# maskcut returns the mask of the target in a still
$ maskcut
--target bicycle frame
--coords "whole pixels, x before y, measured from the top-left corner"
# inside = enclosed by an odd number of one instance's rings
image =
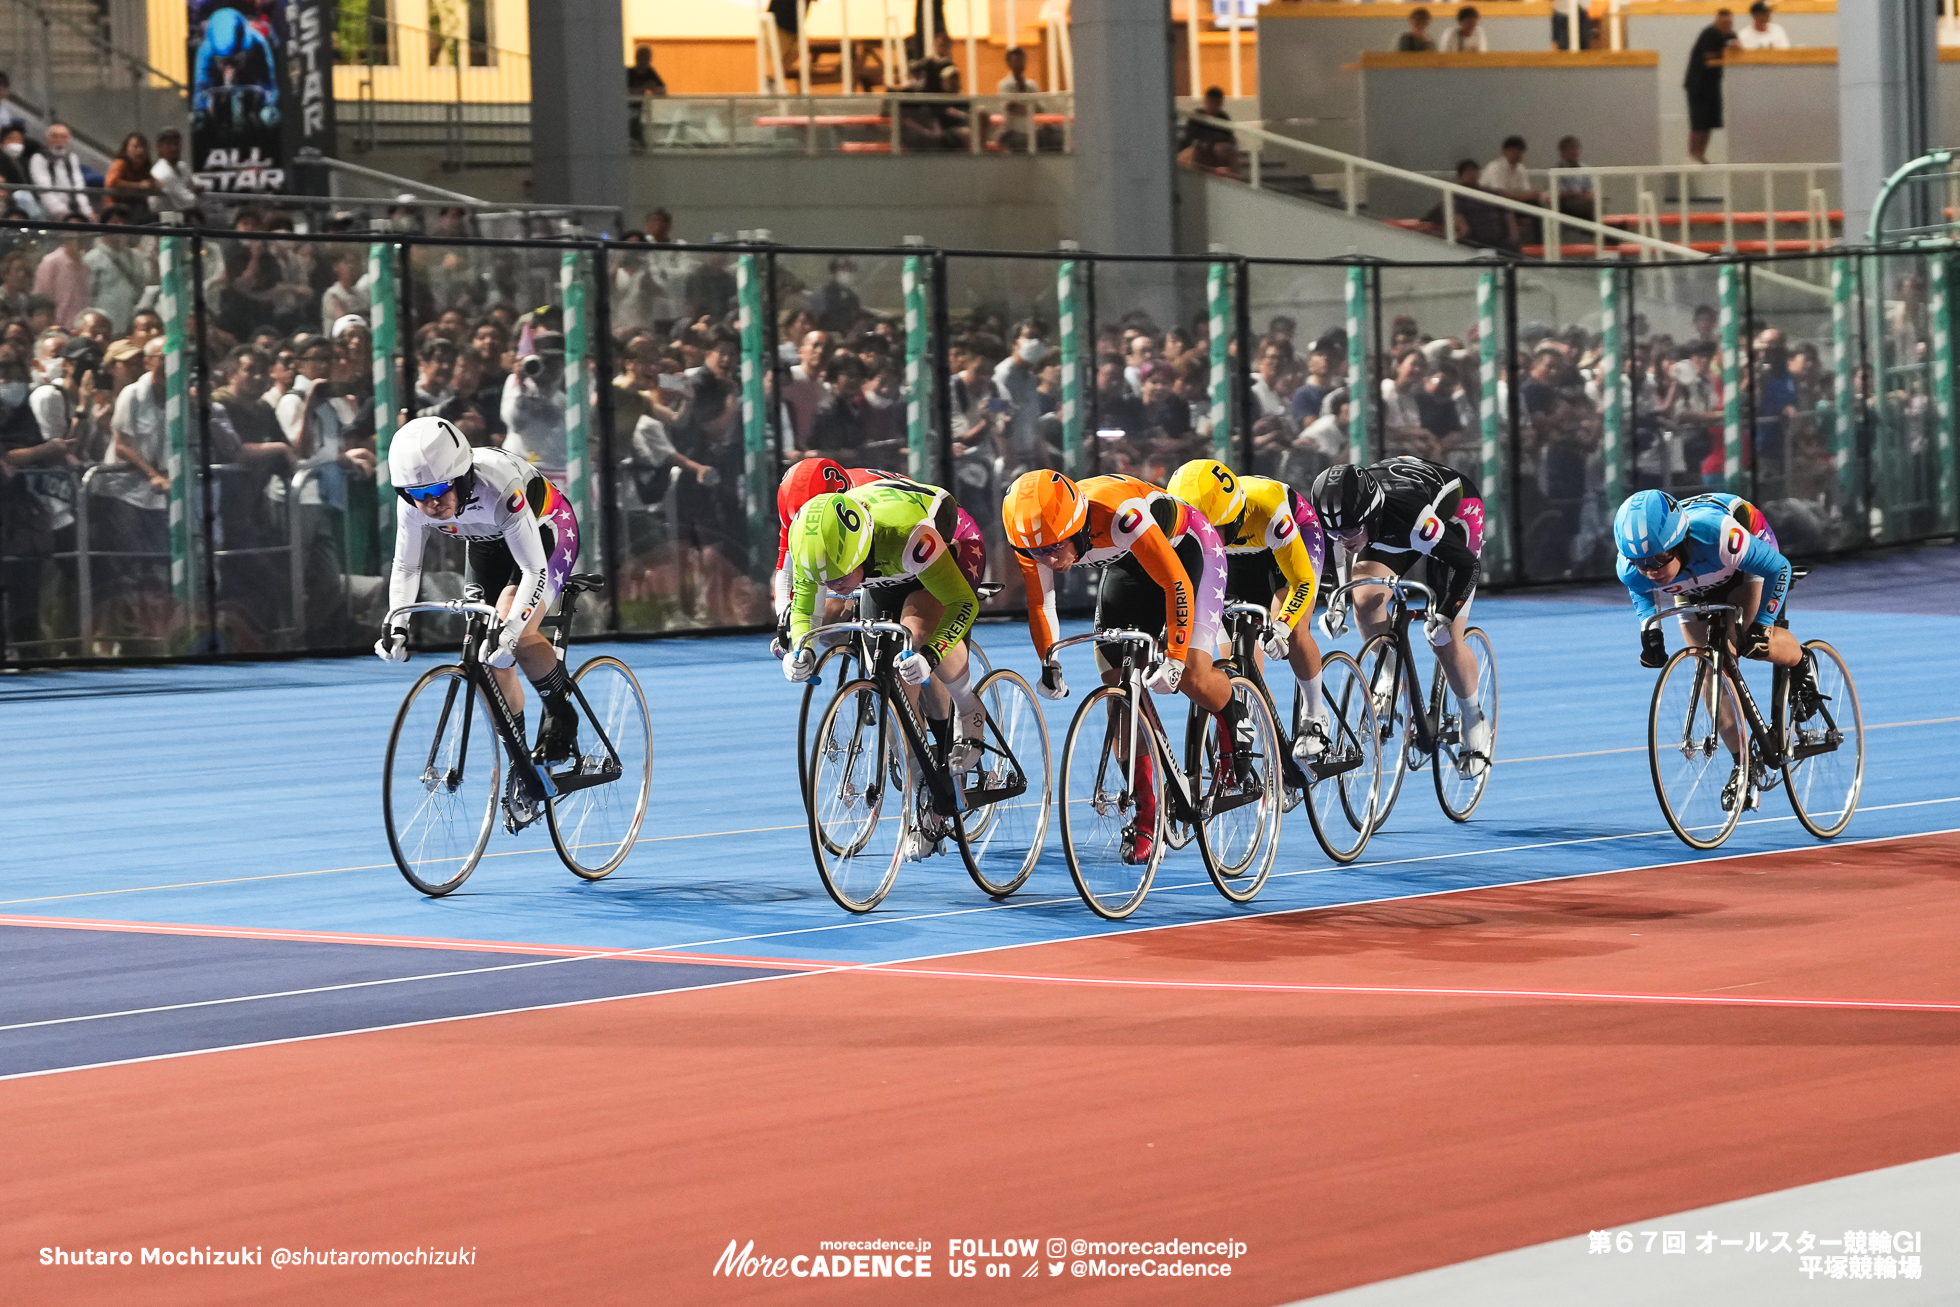
[[[1439,734],[1422,700],[1415,656],[1408,632],[1414,614],[1409,605],[1407,591],[1419,592],[1424,604],[1424,617],[1435,602],[1434,592],[1427,585],[1403,579],[1379,578],[1357,578],[1335,589],[1328,597],[1328,628],[1331,635],[1345,632],[1348,604],[1343,602],[1355,589],[1365,586],[1379,586],[1391,591],[1390,618],[1402,669],[1401,678],[1407,693],[1416,745],[1424,754],[1434,756],[1439,746]]]
[[[1158,747],[1166,761],[1166,799],[1169,804],[1166,815],[1175,822],[1196,827],[1201,824],[1200,804],[1182,767],[1174,765],[1169,740],[1144,679],[1144,669],[1157,663],[1157,638],[1140,630],[1106,629],[1058,641],[1049,647],[1047,662],[1062,648],[1089,642],[1120,645],[1124,650],[1119,668],[1119,682],[1137,709],[1129,714],[1127,792],[1135,794],[1134,775],[1139,737],[1139,717],[1153,733]],[[1145,656],[1138,659],[1139,648]]]
[[[1753,741],[1764,741],[1761,756],[1754,759],[1766,772],[1780,769],[1786,763],[1834,751],[1842,741],[1842,733],[1827,705],[1819,706],[1827,726],[1827,739],[1815,745],[1802,745],[1791,751],[1780,711],[1774,724],[1767,726],[1728,639],[1732,623],[1741,618],[1741,610],[1733,605],[1699,604],[1678,606],[1658,613],[1641,624],[1643,632],[1654,630],[1667,620],[1703,620],[1709,625],[1705,647],[1713,654],[1718,674],[1726,673],[1736,688]],[[1790,668],[1772,664],[1772,704],[1779,702],[1788,693]]]

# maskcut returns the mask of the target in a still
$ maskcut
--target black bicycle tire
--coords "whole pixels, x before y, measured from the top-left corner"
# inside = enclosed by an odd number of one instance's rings
[[[629,667],[617,657],[602,655],[585,660],[571,678],[576,683],[597,667],[607,666],[614,667],[624,674],[638,701],[645,728],[646,760],[643,790],[631,828],[613,857],[596,870],[587,869],[569,853],[558,825],[556,798],[546,801],[547,826],[554,848],[567,868],[582,879],[589,881],[603,879],[622,864],[636,843],[651,801],[653,763],[655,754],[650,715],[643,689]],[[614,749],[619,748],[619,741],[614,741]]]
[[[1393,632],[1384,632],[1365,641],[1355,660],[1363,673],[1362,684],[1372,692],[1373,682],[1367,669],[1371,651],[1379,647],[1395,660],[1396,674],[1394,692],[1390,700],[1394,713],[1391,717],[1391,726],[1398,716],[1404,724],[1383,741],[1385,790],[1371,825],[1373,834],[1383,828],[1398,799],[1407,771],[1408,736],[1413,724],[1408,720],[1409,706],[1405,683],[1410,670],[1402,666],[1401,652]],[[1391,739],[1395,749],[1395,763],[1392,783],[1387,783],[1387,764],[1388,746]],[[1383,728],[1378,715],[1378,731]]]
[[[1487,792],[1496,761],[1494,757],[1501,720],[1501,692],[1494,647],[1485,631],[1475,626],[1466,628],[1465,643],[1473,636],[1481,638],[1490,652],[1492,698],[1496,711],[1485,711],[1490,727],[1490,742],[1491,752],[1471,802],[1460,811],[1452,809],[1444,794],[1444,763],[1440,756],[1433,758],[1430,770],[1440,808],[1451,821],[1461,824],[1468,821]],[[1449,690],[1440,658],[1435,660],[1431,696],[1431,718],[1440,727],[1446,706],[1444,696]]]
[[[1267,829],[1247,860],[1247,866],[1264,855],[1264,864],[1253,878],[1249,889],[1231,886],[1228,882],[1245,879],[1249,872],[1234,876],[1227,875],[1211,845],[1202,816],[1203,793],[1196,795],[1201,810],[1196,832],[1201,855],[1208,877],[1223,897],[1236,904],[1250,903],[1260,893],[1270,876],[1277,853],[1281,796],[1281,787],[1273,785],[1262,807],[1262,825]],[[1235,692],[1237,686],[1244,685],[1262,705],[1273,725],[1273,737],[1278,740],[1280,735],[1269,698],[1260,693],[1260,687],[1244,675],[1232,675],[1227,683]],[[1187,768],[1187,778],[1196,793],[1200,766],[1194,765]],[[1191,756],[1194,736],[1187,728],[1187,759]],[[1201,748],[1203,735],[1199,732],[1195,741]]]
[[[834,884],[823,854],[821,826],[816,814],[813,794],[807,806],[806,823],[820,880],[831,899],[847,911],[860,914],[874,910],[894,887],[903,857],[904,826],[910,822],[909,805],[912,800],[912,768],[909,758],[903,758],[906,780],[896,798],[901,828],[898,853],[875,893],[867,899],[854,901]],[[885,693],[874,679],[861,678],[842,684],[825,711],[825,718],[836,712],[846,700],[864,688],[872,691],[883,701]],[[899,744],[901,754],[906,752],[901,730]],[[887,802],[892,802],[889,796],[880,803]],[[811,785],[816,780],[813,771]]]
[[[1647,749],[1650,766],[1650,775],[1663,816],[1671,830],[1687,845],[1700,851],[1709,851],[1720,847],[1732,834],[1739,823],[1744,805],[1740,796],[1720,834],[1713,841],[1702,841],[1688,834],[1669,802],[1661,775],[1657,729],[1663,691],[1674,668],[1684,660],[1702,659],[1710,663],[1733,700],[1745,759],[1749,757],[1749,724],[1733,682],[1718,656],[1698,646],[1687,646],[1680,649],[1663,665],[1650,700]]]
[[[987,687],[998,680],[1009,679],[1021,688],[1035,708],[1042,748],[1041,769],[1044,791],[1041,840],[1037,841],[1034,852],[1013,880],[999,887],[989,884],[981,872],[970,847],[964,819],[964,810],[956,811],[953,822],[955,839],[969,876],[983,892],[996,899],[1003,899],[1018,891],[1027,881],[1039,860],[1052,810],[1052,766],[1048,748],[1045,718],[1041,713],[1039,700],[1025,679],[1010,669],[999,669],[988,674],[975,686],[974,695],[984,704]],[[997,742],[1002,741],[997,724],[988,713],[988,724]],[[1031,776],[1026,763],[1016,756],[1015,761],[1025,776]]]
[[[1814,837],[1820,839],[1834,839],[1843,833],[1856,813],[1858,797],[1862,792],[1865,730],[1862,726],[1862,710],[1855,683],[1848,665],[1832,645],[1822,639],[1803,642],[1802,648],[1807,656],[1811,649],[1820,647],[1828,652],[1843,674],[1846,691],[1850,694],[1854,712],[1858,715],[1857,748],[1857,768],[1850,801],[1841,820],[1834,827],[1826,828],[1815,824],[1798,800],[1791,765],[1786,759],[1783,769],[1786,796],[1801,825]],[[1789,695],[1786,690],[1786,702],[1778,707],[1778,725],[1789,739],[1790,732],[1786,721]]]
[[[810,680],[805,682],[798,718],[797,757],[799,772],[799,790],[807,809],[809,801],[808,719],[813,696],[820,687],[825,668],[832,658],[847,659],[854,656],[855,646],[848,641],[834,646],[820,655]],[[840,672],[836,680],[839,685],[850,679],[848,672]]]
[[[489,719],[489,702],[459,664],[443,664],[431,669],[418,678],[404,697],[391,729],[384,757],[382,802],[385,833],[397,868],[412,887],[429,897],[443,897],[459,888],[468,878],[480,861],[496,825],[498,783],[502,777],[502,750]],[[425,882],[412,871],[394,829],[392,802],[392,773],[397,744],[411,705],[423,688],[438,678],[454,676],[462,679],[466,693],[477,696],[484,714],[488,753],[491,760],[490,802],[475,849],[459,874],[447,882]]]
[[[1128,695],[1120,686],[1096,686],[1086,697],[1072,718],[1065,740],[1062,762],[1064,786],[1060,808],[1065,861],[1079,895],[1092,912],[1106,920],[1122,920],[1132,915],[1147,897],[1164,854],[1165,803],[1160,794],[1153,840],[1152,857],[1143,874],[1134,897],[1118,911],[1106,910],[1084,882],[1072,845],[1069,813],[1071,805],[1066,787],[1074,745],[1093,707],[1104,698],[1119,698],[1128,704]],[[1146,728],[1138,732],[1138,737],[1151,752],[1162,785],[1162,768],[1167,765],[1158,748],[1154,731]]]
[[[1310,788],[1303,801],[1308,813],[1310,825],[1323,852],[1337,864],[1347,865],[1358,859],[1371,838],[1377,823],[1372,817],[1355,828],[1360,831],[1360,838],[1351,850],[1336,849],[1325,832]],[[1321,680],[1327,682],[1327,666],[1345,664],[1353,667],[1353,682],[1365,691],[1366,681],[1357,660],[1343,651],[1336,650],[1323,654]],[[1331,731],[1328,747],[1333,748],[1339,745],[1342,723],[1332,721],[1330,712]],[[1351,807],[1348,803],[1345,786],[1337,789],[1343,809],[1353,826]],[[1380,770],[1378,765],[1375,789],[1380,787]],[[1336,778],[1329,778],[1316,784],[1328,783]]]

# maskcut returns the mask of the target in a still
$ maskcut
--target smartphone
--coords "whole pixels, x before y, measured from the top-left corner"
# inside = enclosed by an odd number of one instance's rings
[[[668,392],[686,393],[691,389],[684,375],[663,373],[658,376],[658,389]]]

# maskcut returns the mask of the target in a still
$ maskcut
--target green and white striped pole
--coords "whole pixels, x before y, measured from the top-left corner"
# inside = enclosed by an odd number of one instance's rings
[[[391,441],[397,426],[399,408],[397,385],[399,375],[397,313],[394,267],[394,246],[377,242],[369,246],[370,326],[374,416],[376,434],[378,539],[383,571],[391,560],[395,533],[396,496],[391,485],[388,460]]]
[[[752,541],[759,543],[774,537],[777,531],[771,482],[772,469],[768,456],[764,379],[764,338],[762,304],[762,256],[743,254],[737,260],[737,280],[741,358],[741,408],[743,427],[744,469],[743,498]]]
[[[1838,526],[1846,542],[1862,537],[1857,514],[1859,490],[1855,452],[1857,443],[1856,346],[1854,335],[1854,278],[1852,260],[1838,257],[1831,263],[1832,322],[1834,358],[1834,419],[1831,436],[1831,450],[1837,485]]]
[[[1083,429],[1085,420],[1080,355],[1081,312],[1078,293],[1076,260],[1064,260],[1058,265],[1057,280],[1058,326],[1061,366],[1061,394],[1062,458],[1065,475],[1078,479],[1086,473],[1083,456]]]
[[[1602,317],[1602,355],[1600,367],[1603,485],[1606,514],[1610,517],[1625,496],[1625,462],[1623,442],[1625,378],[1619,293],[1620,273],[1618,268],[1606,267],[1599,271],[1599,287]]]
[[[1733,265],[1724,265],[1719,270],[1719,319],[1723,397],[1724,462],[1724,488],[1730,493],[1740,493],[1742,484],[1743,437],[1739,303],[1737,268]]]
[[[1231,319],[1230,264],[1215,262],[1209,265],[1207,278],[1210,366],[1209,381],[1212,457],[1236,468],[1231,378],[1229,364],[1229,323]]]
[[[1504,525],[1503,423],[1504,417],[1501,402],[1502,361],[1499,346],[1498,311],[1498,273],[1487,269],[1479,274],[1477,301],[1480,365],[1481,489],[1485,514],[1483,558],[1486,574],[1497,580],[1509,578],[1508,532]]]
[[[1937,493],[1936,508],[1938,521],[1947,529],[1952,529],[1955,513],[1955,460],[1953,376],[1953,308],[1950,290],[1948,258],[1935,252],[1929,256],[1929,299],[1931,339],[1931,382],[1936,418]]]
[[[904,261],[902,281],[906,327],[905,366],[907,406],[908,474],[915,479],[930,480],[932,391],[933,376],[929,361],[930,320],[928,315],[926,258],[919,255],[907,255]]]
[[[185,237],[166,236],[160,239],[160,295],[158,306],[164,326],[166,473],[168,477],[168,520],[172,592],[188,626],[195,627],[195,533],[192,526],[193,498],[189,402],[189,330],[190,298],[187,292],[190,252]]]
[[[1369,392],[1367,286],[1367,273],[1363,266],[1349,268],[1346,289],[1346,314],[1348,341],[1348,384],[1350,408],[1349,437],[1349,458],[1352,463],[1362,466],[1372,462],[1370,432],[1371,396]]]
[[[586,287],[582,274],[583,253],[568,249],[561,254],[560,280],[565,352],[564,374],[566,389],[565,430],[567,456],[565,493],[580,524],[593,523],[591,504],[590,436],[592,429],[592,389],[587,366],[589,335]],[[603,532],[591,528],[582,534],[580,563],[595,571],[599,566],[598,548]]]

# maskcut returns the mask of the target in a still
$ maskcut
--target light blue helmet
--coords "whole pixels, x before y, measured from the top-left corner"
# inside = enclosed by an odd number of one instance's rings
[[[1687,518],[1673,497],[1656,488],[1637,492],[1625,500],[1616,513],[1613,526],[1614,540],[1619,553],[1630,560],[1654,557],[1673,549],[1685,538],[1688,528]]]

